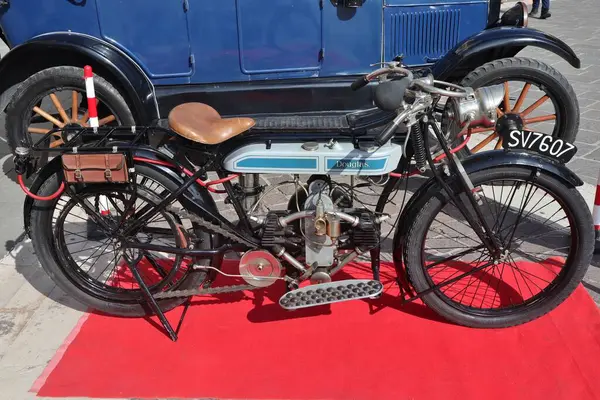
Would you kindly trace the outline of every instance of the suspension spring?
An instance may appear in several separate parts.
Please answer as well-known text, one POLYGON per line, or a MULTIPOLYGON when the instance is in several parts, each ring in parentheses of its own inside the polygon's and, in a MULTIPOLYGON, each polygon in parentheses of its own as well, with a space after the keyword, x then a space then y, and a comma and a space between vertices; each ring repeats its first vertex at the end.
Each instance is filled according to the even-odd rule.
POLYGON ((420 172, 424 172, 426 169, 427 161, 426 159, 425 146, 421 128, 419 123, 415 123, 411 128, 411 133, 415 159, 417 168, 420 172))

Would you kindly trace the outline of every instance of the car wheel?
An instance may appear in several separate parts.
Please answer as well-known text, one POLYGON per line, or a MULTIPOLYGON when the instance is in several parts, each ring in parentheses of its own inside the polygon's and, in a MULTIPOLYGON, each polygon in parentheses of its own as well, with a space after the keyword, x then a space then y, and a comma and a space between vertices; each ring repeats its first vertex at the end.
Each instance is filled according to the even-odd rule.
MULTIPOLYGON (((574 142, 578 130, 580 117, 578 101, 573 89, 564 76, 548 65, 538 61, 526 58, 506 58, 487 63, 468 74, 462 81, 461 85, 474 88, 499 84, 503 84, 505 88, 505 97, 498 109, 499 120, 503 115, 516 115, 522 120, 524 128, 554 136, 569 142, 574 142)), ((495 127, 489 128, 478 126, 472 126, 469 130, 471 137, 467 146, 459 152, 460 156, 465 157, 473 153, 482 151, 502 148, 502 142, 495 127)))
MULTIPOLYGON (((9 146, 13 153, 18 146, 35 144, 45 136, 51 129, 66 127, 87 127, 89 118, 82 68, 66 66, 60 66, 43 70, 31 76, 20 85, 6 111, 6 133, 9 146)), ((104 79, 96 75, 94 79, 95 90, 98 106, 99 126, 135 125, 134 118, 126 102, 117 89, 104 79)), ((59 133, 47 138, 48 145, 52 148, 61 146, 64 142, 59 133)))

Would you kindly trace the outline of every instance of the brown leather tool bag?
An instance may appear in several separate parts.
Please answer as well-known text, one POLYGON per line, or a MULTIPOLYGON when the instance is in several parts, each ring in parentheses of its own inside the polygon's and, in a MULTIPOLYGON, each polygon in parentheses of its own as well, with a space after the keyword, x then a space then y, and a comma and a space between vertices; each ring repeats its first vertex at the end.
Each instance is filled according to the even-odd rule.
POLYGON ((125 154, 109 153, 104 154, 66 154, 62 155, 62 163, 66 181, 70 183, 104 183, 108 182, 115 183, 123 183, 128 182, 128 170, 125 154))

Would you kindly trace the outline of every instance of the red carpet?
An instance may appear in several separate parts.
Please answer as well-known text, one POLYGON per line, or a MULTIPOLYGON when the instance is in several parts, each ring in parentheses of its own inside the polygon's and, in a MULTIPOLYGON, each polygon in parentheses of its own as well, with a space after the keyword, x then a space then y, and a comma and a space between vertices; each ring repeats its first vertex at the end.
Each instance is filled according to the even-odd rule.
MULTIPOLYGON (((581 287, 564 304, 547 316, 520 327, 498 330, 478 330, 456 326, 443 321, 423 305, 416 303, 400 306, 391 267, 382 269, 382 281, 386 282, 387 292, 378 300, 356 301, 293 312, 282 311, 275 302, 283 290, 279 283, 264 291, 196 298, 189 310, 177 343, 172 342, 154 325, 143 319, 112 318, 93 314, 85 321, 60 358, 51 363, 53 367, 38 392, 39 396, 68 397, 272 399, 590 399, 600 399, 600 316, 595 304, 581 287)), ((347 270, 352 276, 368 276, 369 269, 356 264, 347 270)), ((166 315, 174 324, 181 312, 180 308, 166 315)))

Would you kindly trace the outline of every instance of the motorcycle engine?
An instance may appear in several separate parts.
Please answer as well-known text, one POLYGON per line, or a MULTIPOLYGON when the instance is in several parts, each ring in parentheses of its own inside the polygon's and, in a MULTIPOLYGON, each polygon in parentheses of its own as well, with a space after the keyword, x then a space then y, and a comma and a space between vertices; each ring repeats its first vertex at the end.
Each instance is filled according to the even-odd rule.
POLYGON ((304 210, 315 210, 315 216, 313 217, 304 219, 303 224, 304 225, 303 232, 305 239, 305 255, 307 264, 314 267, 321 266, 326 267, 331 266, 334 262, 334 250, 335 240, 339 237, 340 227, 340 220, 325 214, 337 211, 332 200, 329 196, 329 183, 321 179, 311 182, 308 188, 308 196, 304 204, 304 210))

